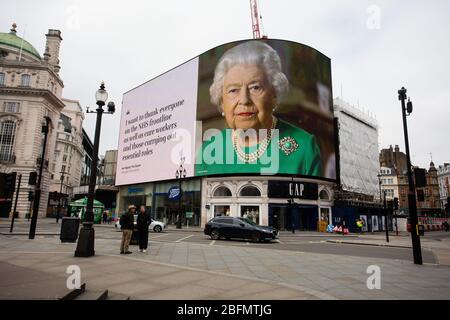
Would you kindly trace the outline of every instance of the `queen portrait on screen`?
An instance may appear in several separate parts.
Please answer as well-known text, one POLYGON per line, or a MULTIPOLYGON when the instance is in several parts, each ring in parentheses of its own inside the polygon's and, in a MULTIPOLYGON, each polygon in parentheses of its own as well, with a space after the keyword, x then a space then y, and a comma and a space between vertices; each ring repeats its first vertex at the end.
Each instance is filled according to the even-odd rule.
POLYGON ((195 169, 197 175, 227 174, 240 173, 261 173, 261 168, 271 166, 275 168, 274 174, 295 174, 309 176, 322 176, 320 151, 314 136, 304 130, 274 116, 274 112, 289 91, 289 81, 283 72, 280 58, 277 52, 270 46, 262 41, 252 40, 240 44, 226 51, 220 59, 215 69, 213 82, 209 90, 212 104, 218 107, 224 120, 225 128, 219 131, 203 142, 198 154, 195 169))

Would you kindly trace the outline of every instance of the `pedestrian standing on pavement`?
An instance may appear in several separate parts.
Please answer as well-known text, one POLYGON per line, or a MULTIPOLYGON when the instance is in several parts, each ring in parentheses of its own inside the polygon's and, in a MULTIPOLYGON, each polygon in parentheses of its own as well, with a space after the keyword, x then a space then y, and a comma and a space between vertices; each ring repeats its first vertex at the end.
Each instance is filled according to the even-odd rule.
POLYGON ((362 234, 363 222, 362 220, 358 218, 356 221, 356 223, 358 230, 359 233, 362 234))
POLYGON ((58 207, 56 214, 56 223, 59 223, 60 215, 60 210, 58 207))
POLYGON ((140 252, 146 252, 148 245, 148 237, 149 227, 151 223, 151 219, 149 214, 146 211, 145 205, 141 205, 139 213, 137 217, 137 225, 139 241, 139 248, 140 252))
POLYGON ((103 224, 106 224, 108 219, 108 215, 106 211, 104 211, 103 214, 103 224))
POLYGON ((128 254, 133 253, 128 250, 131 239, 133 233, 134 225, 134 216, 136 209, 137 208, 133 205, 129 205, 131 206, 128 206, 128 211, 121 216, 120 220, 120 224, 122 232, 122 239, 120 251, 120 254, 128 254))

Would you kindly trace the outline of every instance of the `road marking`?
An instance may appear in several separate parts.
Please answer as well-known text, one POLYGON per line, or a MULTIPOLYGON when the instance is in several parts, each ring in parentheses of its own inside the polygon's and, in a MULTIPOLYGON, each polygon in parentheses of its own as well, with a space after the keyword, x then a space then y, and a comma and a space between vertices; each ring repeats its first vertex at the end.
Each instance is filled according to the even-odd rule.
POLYGON ((164 234, 155 236, 151 236, 150 239, 153 239, 162 237, 170 235, 170 233, 166 233, 168 234, 164 234))
POLYGON ((192 237, 195 235, 190 235, 188 236, 175 241, 176 243, 177 241, 177 243, 192 237))
POLYGON ((209 245, 211 246, 215 244, 216 240, 212 240, 209 245))

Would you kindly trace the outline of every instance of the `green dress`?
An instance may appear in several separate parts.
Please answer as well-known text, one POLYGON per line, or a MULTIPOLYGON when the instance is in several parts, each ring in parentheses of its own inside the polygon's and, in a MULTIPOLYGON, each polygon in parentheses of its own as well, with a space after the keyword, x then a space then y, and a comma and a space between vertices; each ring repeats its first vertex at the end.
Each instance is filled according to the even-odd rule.
MULTIPOLYGON (((246 173, 253 174, 269 175, 278 174, 292 174, 318 177, 322 176, 320 150, 313 135, 284 121, 278 119, 277 124, 275 129, 278 129, 279 137, 273 136, 266 150, 256 162, 252 163, 247 163, 240 159, 237 155, 232 142, 232 129, 224 129, 218 134, 212 137, 210 141, 205 141, 200 150, 202 152, 197 154, 195 167, 195 175, 200 176, 222 174, 242 174, 246 173)), ((247 153, 252 152, 257 150, 258 146, 241 149, 247 153)))

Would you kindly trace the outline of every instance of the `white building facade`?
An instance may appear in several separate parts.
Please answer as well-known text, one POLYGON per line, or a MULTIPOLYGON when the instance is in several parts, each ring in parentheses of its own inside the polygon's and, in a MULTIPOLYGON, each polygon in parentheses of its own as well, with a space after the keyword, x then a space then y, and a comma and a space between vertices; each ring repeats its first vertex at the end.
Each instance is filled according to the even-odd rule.
MULTIPOLYGON (((57 126, 57 132, 55 154, 51 167, 51 179, 50 192, 56 192, 64 195, 57 203, 65 205, 73 197, 74 188, 80 186, 82 161, 84 156, 84 152, 82 142, 83 137, 82 132, 82 126, 84 118, 84 113, 78 101, 66 99, 62 99, 65 105, 61 113, 57 126)), ((52 201, 50 210, 55 210, 56 201, 52 201)))
MULTIPOLYGON (((30 212, 31 204, 28 200, 29 191, 33 191, 35 187, 28 185, 30 172, 39 171, 39 165, 43 157, 44 165, 41 188, 42 192, 38 216, 45 216, 47 207, 51 170, 49 164, 53 163, 56 140, 57 125, 61 111, 65 107, 62 98, 63 82, 59 75, 59 56, 60 44, 62 40, 60 31, 50 29, 46 35, 45 53, 42 58, 34 46, 18 36, 15 23, 9 33, 0 33, 0 171, 4 173, 15 172, 22 177, 20 186, 16 185, 16 193, 19 188, 17 210, 19 217, 23 218, 30 212), (49 117, 50 121, 45 154, 41 155, 44 138, 42 131, 42 123, 45 117, 49 117)), ((11 199, 2 199, 0 216, 8 216, 8 209, 11 205, 11 199)), ((14 194, 12 199, 16 199, 14 194)))
POLYGON ((381 167, 380 172, 381 190, 381 194, 386 191, 386 199, 388 200, 392 200, 395 198, 399 198, 399 191, 397 174, 395 170, 395 169, 387 167, 381 167))

